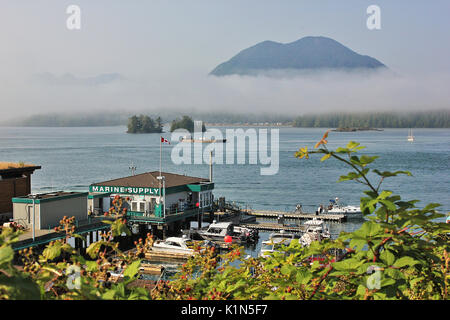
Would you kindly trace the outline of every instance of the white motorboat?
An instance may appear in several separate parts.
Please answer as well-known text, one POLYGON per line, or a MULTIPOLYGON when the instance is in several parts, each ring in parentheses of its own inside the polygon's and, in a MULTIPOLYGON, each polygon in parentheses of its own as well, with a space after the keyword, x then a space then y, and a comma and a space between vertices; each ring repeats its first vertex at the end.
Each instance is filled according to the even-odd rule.
POLYGON ((168 237, 167 239, 163 240, 157 240, 153 245, 152 250, 156 252, 161 252, 162 251, 166 252, 183 253, 194 253, 193 249, 189 248, 193 243, 191 239, 190 239, 185 236, 181 237, 168 237))
POLYGON ((253 242, 257 240, 258 236, 258 231, 246 228, 237 226, 230 222, 212 222, 207 228, 198 230, 197 233, 199 236, 205 240, 223 242, 226 236, 230 236, 233 242, 240 243, 249 242, 253 242))
POLYGON ((262 241, 259 256, 265 258, 271 255, 269 253, 277 252, 283 245, 288 246, 293 239, 300 239, 302 234, 292 233, 287 233, 282 230, 281 232, 275 233, 270 234, 269 239, 270 240, 262 241))
POLYGON ((340 203, 339 198, 336 197, 334 200, 330 198, 330 203, 326 209, 326 213, 333 214, 343 214, 348 215, 346 216, 350 218, 353 217, 360 217, 362 216, 362 212, 359 206, 343 205, 345 204, 340 203))
POLYGON ((301 242, 303 246, 308 246, 314 241, 321 241, 324 239, 329 239, 331 236, 329 229, 324 225, 323 221, 315 218, 314 219, 306 221, 304 224, 306 230, 300 239, 300 243, 301 242))

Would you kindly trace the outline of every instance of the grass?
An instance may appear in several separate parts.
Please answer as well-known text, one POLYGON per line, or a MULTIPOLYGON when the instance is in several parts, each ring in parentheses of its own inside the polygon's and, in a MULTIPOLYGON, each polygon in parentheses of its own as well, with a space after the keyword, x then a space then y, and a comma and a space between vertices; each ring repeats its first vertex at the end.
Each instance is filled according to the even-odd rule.
POLYGON ((14 163, 12 162, 0 162, 0 170, 10 169, 17 168, 21 168, 33 166, 32 164, 26 164, 23 162, 14 163))

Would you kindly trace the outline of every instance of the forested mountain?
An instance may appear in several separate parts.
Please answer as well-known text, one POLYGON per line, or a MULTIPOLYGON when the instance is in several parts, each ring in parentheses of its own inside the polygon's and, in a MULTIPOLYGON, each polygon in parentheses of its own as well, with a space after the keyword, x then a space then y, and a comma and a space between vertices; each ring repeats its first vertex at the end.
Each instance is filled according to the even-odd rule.
POLYGON ((334 70, 350 70, 386 68, 384 64, 373 58, 365 55, 361 55, 353 51, 335 40, 325 37, 310 37, 302 38, 294 42, 284 44, 272 41, 265 41, 243 50, 229 60, 217 66, 210 74, 217 76, 222 76, 235 74, 242 75, 257 75, 269 71, 292 70, 321 70, 325 69, 334 70))

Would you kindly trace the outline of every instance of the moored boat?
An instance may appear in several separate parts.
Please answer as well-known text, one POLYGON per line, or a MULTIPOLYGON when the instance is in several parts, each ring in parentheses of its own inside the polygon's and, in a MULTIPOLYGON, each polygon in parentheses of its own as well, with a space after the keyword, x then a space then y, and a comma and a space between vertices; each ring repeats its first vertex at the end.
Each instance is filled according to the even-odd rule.
POLYGON ((271 255, 269 253, 277 252, 283 245, 288 246, 293 239, 300 239, 302 234, 294 233, 287 233, 282 230, 282 231, 275 233, 270 234, 269 239, 270 240, 262 241, 259 256, 265 258, 271 255))
POLYGON ((187 136, 183 136, 185 137, 180 138, 180 142, 195 143, 225 143, 226 141, 226 139, 207 139, 203 137, 197 138, 199 139, 194 139, 187 136))
POLYGON ((193 241, 185 236, 181 237, 169 237, 164 240, 158 240, 153 244, 152 251, 157 252, 165 252, 180 253, 193 254, 194 250, 188 247, 193 245, 193 241))
POLYGON ((328 206, 325 210, 326 213, 333 214, 343 214, 347 215, 348 218, 357 217, 362 217, 362 212, 359 206, 346 205, 342 204, 339 200, 340 199, 336 197, 334 200, 330 198, 330 202, 328 206))
POLYGON ((300 240, 303 246, 308 246, 314 241, 321 241, 324 239, 329 239, 331 236, 329 229, 324 225, 323 221, 315 218, 314 219, 306 221, 303 225, 307 228, 306 229, 300 240))
POLYGON ((238 243, 244 243, 253 242, 257 241, 258 237, 258 231, 246 228, 237 226, 230 222, 218 222, 220 223, 212 222, 208 227, 203 229, 197 230, 197 234, 203 239, 205 240, 222 242, 225 241, 225 237, 231 238, 231 242, 238 243))

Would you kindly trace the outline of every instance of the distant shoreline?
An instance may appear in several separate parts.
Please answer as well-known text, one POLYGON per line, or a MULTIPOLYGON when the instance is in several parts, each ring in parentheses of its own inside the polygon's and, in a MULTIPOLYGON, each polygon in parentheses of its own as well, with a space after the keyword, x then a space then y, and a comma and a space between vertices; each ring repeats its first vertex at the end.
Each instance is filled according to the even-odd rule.
POLYGON ((348 132, 365 131, 384 131, 383 129, 373 128, 360 128, 356 127, 354 128, 350 127, 347 127, 343 128, 339 128, 333 129, 330 131, 339 132, 348 132))
POLYGON ((218 127, 236 126, 251 127, 293 127, 293 125, 287 124, 266 123, 211 123, 205 122, 205 126, 218 127))
MULTIPOLYGON (((450 110, 433 110, 428 111, 403 113, 395 112, 335 112, 311 114, 305 114, 301 116, 288 115, 282 116, 275 114, 250 114, 216 113, 188 113, 190 118, 203 121, 204 125, 215 127, 275 127, 282 128, 298 127, 303 128, 324 128, 335 129, 339 132, 350 132, 372 130, 376 131, 386 128, 450 128, 450 110)), ((57 114, 42 114, 0 122, 0 127, 14 126, 19 127, 98 127, 127 126, 129 116, 122 114, 94 114, 90 115, 80 114, 73 115, 57 114)), ((161 117, 170 125, 178 113, 174 112, 161 117)))

